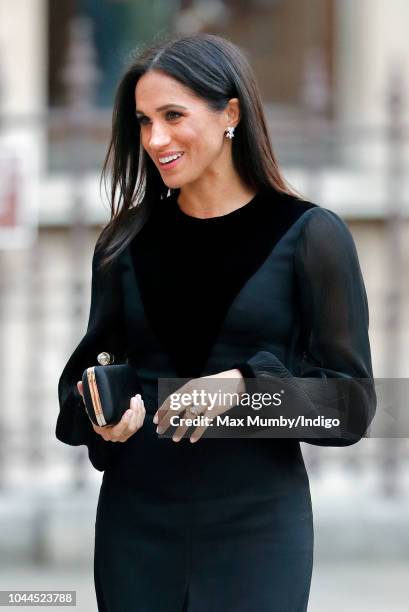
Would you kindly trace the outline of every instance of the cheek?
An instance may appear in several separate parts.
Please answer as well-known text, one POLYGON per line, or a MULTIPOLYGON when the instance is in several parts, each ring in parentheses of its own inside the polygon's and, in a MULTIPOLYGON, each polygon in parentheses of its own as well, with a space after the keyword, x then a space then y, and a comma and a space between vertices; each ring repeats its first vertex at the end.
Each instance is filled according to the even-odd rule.
POLYGON ((174 140, 187 148, 192 149, 198 148, 196 147, 200 145, 200 130, 197 129, 197 127, 189 125, 184 125, 183 127, 181 126, 179 130, 177 128, 174 133, 174 140))
POLYGON ((196 155, 208 159, 218 154, 223 143, 220 137, 220 130, 207 124, 199 126, 190 129, 186 136, 185 142, 190 144, 196 155))
POLYGON ((220 155, 221 149, 223 144, 220 139, 220 133, 208 132, 203 135, 198 151, 202 158, 204 163, 210 163, 216 158, 220 155))

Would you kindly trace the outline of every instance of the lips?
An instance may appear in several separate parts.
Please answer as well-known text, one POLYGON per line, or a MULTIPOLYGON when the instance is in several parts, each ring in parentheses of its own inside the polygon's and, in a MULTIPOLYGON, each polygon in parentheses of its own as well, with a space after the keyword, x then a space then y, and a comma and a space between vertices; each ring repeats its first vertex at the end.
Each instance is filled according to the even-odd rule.
POLYGON ((162 161, 160 161, 170 157, 179 156, 183 155, 184 152, 179 150, 180 151, 169 151, 161 154, 157 156, 159 163, 162 163, 162 161))
POLYGON ((184 155, 184 152, 180 151, 177 151, 173 152, 169 152, 165 155, 161 155, 158 159, 159 165, 161 170, 167 170, 172 168, 179 164, 182 159, 184 155), (176 155, 178 155, 178 157, 172 160, 166 162, 162 162, 159 160, 162 160, 170 158, 176 155))

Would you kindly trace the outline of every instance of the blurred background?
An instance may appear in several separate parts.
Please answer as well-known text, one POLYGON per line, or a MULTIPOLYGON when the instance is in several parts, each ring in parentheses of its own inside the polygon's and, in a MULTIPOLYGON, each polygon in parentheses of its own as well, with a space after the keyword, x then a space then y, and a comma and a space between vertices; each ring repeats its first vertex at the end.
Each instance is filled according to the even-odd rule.
MULTIPOLYGON (((85 332, 89 310, 91 258, 97 236, 109 217, 108 203, 100 198, 99 176, 109 137, 114 89, 132 51, 140 45, 169 33, 209 32, 224 35, 241 46, 255 69, 261 88, 274 148, 287 180, 306 198, 337 212, 347 222, 355 239, 368 293, 374 377, 406 379, 409 375, 409 154, 409 35, 409 2, 401 0, 0 0, 0 547, 0 589, 76 589, 78 610, 96 610, 92 572, 94 521, 101 475, 90 466, 85 447, 68 447, 55 440, 55 424, 58 412, 57 381, 66 361, 85 332)), ((409 598, 409 442, 397 425, 388 438, 367 438, 352 447, 332 448, 301 444, 310 479, 315 526, 315 561, 309 609, 313 611, 406 611, 409 598)))

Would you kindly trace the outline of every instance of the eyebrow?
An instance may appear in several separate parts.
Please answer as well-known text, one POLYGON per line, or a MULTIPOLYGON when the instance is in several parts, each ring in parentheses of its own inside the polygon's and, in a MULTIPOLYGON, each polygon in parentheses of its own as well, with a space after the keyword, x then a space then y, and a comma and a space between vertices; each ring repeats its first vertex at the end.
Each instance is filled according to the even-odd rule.
MULTIPOLYGON (((166 104, 156 108, 156 112, 157 112, 169 109, 170 108, 177 108, 185 110, 187 110, 187 108, 181 105, 175 104, 166 104)), ((138 115, 146 115, 143 112, 136 109, 135 114, 138 115)))

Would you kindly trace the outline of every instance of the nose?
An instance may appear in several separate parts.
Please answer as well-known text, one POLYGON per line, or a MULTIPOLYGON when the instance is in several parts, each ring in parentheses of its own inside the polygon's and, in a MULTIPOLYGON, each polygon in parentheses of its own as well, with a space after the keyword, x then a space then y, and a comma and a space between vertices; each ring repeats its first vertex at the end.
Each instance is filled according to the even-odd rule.
POLYGON ((153 150, 160 150, 169 144, 170 140, 170 136, 165 126, 159 123, 153 123, 152 126, 149 141, 149 147, 153 150))

